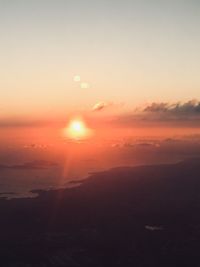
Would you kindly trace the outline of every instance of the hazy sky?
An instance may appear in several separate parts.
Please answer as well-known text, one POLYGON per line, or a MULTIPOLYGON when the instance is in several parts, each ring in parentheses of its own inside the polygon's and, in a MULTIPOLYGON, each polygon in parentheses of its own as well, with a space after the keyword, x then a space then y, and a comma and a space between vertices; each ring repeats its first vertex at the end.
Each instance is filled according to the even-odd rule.
POLYGON ((89 0, 0 0, 0 71, 1 75, 0 82, 1 116, 46 113, 60 113, 78 109, 88 109, 99 101, 125 102, 129 108, 147 101, 170 101, 187 100, 193 98, 200 98, 200 81, 199 77, 200 61, 200 1, 194 0, 89 0), (90 82, 90 88, 83 89, 73 79, 74 75, 80 75, 83 82, 90 82))

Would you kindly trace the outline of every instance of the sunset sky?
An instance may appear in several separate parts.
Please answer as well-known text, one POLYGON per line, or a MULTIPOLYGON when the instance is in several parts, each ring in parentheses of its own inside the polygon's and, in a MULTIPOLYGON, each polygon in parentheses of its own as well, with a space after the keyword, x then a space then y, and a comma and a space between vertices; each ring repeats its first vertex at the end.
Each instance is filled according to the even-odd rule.
POLYGON ((0 267, 12 266, 17 267, 61 266, 102 267, 142 267, 146 266, 161 267, 200 267, 199 249, 200 245, 200 64, 200 0, 0 0, 0 216, 0 267))
POLYGON ((35 0, 0 0, 0 68, 1 74, 0 85, 1 111, 0 118, 29 116, 38 117, 56 115, 62 115, 79 110, 85 111, 90 110, 97 102, 106 102, 119 104, 123 103, 123 108, 127 111, 148 102, 170 102, 186 101, 200 98, 200 81, 199 77, 200 61, 200 37, 199 33, 200 25, 200 2, 196 0, 187 1, 181 0, 171 0, 167 1, 157 0, 108 0, 97 1, 93 0, 59 0, 55 1, 35 0), (86 83, 86 87, 73 79, 76 75, 81 76, 81 82, 86 83))

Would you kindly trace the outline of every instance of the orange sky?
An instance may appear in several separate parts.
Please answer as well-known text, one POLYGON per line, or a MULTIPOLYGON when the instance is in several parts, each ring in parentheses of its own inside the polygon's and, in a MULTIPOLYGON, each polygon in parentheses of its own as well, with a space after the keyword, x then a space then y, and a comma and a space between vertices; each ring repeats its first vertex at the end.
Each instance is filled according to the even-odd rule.
POLYGON ((145 0, 137 1, 113 1, 98 0, 54 1, 24 1, 19 0, 15 1, 1 1, 0 6, 1 43, 0 60, 1 77, 0 82, 0 119, 12 117, 23 118, 53 118, 76 112, 89 112, 96 103, 101 102, 115 103, 117 105, 124 103, 122 112, 130 110, 147 102, 169 102, 184 101, 200 97, 200 82, 199 78, 200 60, 200 39, 197 31, 200 25, 199 11, 200 7, 198 1, 149 1, 145 0), (80 76, 80 83, 74 80, 74 76, 80 76))

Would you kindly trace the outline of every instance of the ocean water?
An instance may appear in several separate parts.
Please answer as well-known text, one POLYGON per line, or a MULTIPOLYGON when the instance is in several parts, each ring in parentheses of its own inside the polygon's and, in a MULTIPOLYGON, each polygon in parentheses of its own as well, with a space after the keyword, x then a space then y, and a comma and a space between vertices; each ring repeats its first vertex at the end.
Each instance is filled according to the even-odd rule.
POLYGON ((186 157, 192 157, 200 154, 199 136, 193 137, 192 140, 187 136, 183 138, 179 135, 171 137, 155 135, 141 135, 128 131, 116 131, 112 133, 107 132, 98 136, 85 140, 75 140, 69 139, 62 135, 61 129, 43 128, 35 128, 13 127, 0 129, 0 197, 14 198, 15 197, 36 197, 37 193, 31 191, 38 190, 46 190, 56 188, 72 186, 71 181, 85 179, 92 173, 120 166, 129 166, 175 162, 186 157))

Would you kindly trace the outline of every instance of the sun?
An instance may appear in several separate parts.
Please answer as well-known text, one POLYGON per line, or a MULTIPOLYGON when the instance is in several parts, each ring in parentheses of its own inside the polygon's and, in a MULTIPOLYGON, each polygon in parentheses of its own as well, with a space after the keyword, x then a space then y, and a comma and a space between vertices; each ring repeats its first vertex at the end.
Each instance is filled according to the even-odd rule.
POLYGON ((85 123, 82 119, 72 119, 69 123, 67 127, 64 130, 64 132, 65 136, 69 137, 69 138, 78 140, 83 139, 85 139, 91 136, 91 129, 88 128, 85 123))
POLYGON ((76 121, 72 121, 69 126, 69 130, 73 132, 75 134, 83 134, 85 131, 85 125, 82 121, 74 120, 76 121))

